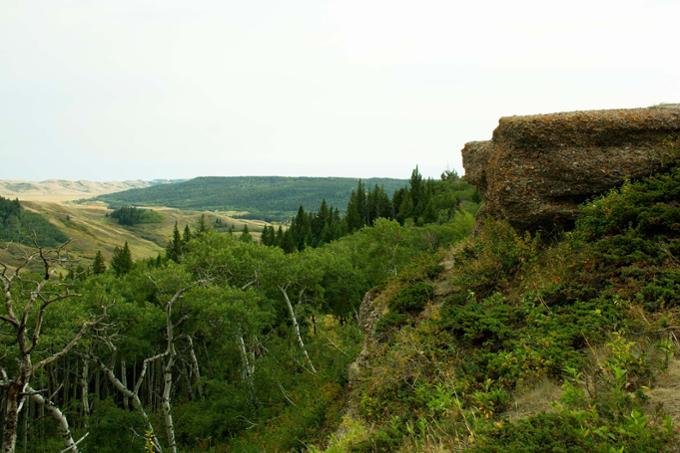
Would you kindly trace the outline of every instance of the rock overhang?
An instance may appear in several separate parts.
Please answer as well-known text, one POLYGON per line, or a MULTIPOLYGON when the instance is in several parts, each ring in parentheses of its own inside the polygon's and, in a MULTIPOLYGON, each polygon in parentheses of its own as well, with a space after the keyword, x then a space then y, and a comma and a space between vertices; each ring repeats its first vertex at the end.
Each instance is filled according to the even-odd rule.
POLYGON ((624 181, 650 175, 677 159, 680 154, 680 105, 648 108, 584 111, 501 118, 491 140, 466 144, 462 152, 466 180, 477 186, 485 200, 479 218, 492 217, 505 219, 520 230, 551 230, 568 229, 576 218, 579 204, 620 184, 624 181))

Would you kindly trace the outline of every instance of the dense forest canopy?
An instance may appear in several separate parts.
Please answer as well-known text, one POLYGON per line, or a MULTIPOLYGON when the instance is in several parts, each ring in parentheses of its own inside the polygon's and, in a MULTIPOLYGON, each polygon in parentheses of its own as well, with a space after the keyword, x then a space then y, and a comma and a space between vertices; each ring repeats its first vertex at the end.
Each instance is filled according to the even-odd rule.
POLYGON ((38 214, 26 211, 21 204, 18 199, 12 200, 4 198, 0 196, 0 242, 14 242, 31 246, 54 247, 62 244, 69 239, 55 226, 38 214))
MULTIPOLYGON (((72 350, 32 373, 30 387, 45 389, 52 405, 68 408, 70 438, 77 439, 89 432, 81 444, 82 450, 96 448, 97 452, 118 451, 121 441, 132 451, 143 451, 146 437, 170 449, 204 451, 217 445, 234 442, 236 451, 263 451, 261 446, 239 438, 255 425, 263 426, 276 417, 293 417, 291 402, 315 407, 289 427, 305 437, 318 430, 326 417, 339 417, 338 407, 332 408, 346 380, 346 367, 357 351, 359 336, 355 317, 364 292, 396 274, 415 257, 431 255, 434 251, 467 235, 472 227, 472 215, 460 212, 452 223, 419 227, 403 227, 395 221, 379 220, 374 225, 322 247, 291 254, 257 243, 239 240, 238 236, 207 231, 193 234, 183 246, 179 265, 169 258, 134 263, 131 267, 111 266, 115 269, 72 273, 68 280, 49 280, 42 290, 57 294, 76 292, 81 296, 69 298, 45 317, 42 337, 31 354, 33 363, 44 359, 75 335, 84 320, 92 322, 92 328, 72 350), (105 306, 106 321, 98 323, 105 306)), ((28 399, 24 415, 31 419, 27 425, 28 451, 58 449, 64 435, 57 436, 60 424, 40 416, 41 402, 28 399)), ((3 337, 2 354, 8 357, 27 355, 11 337, 3 337)), ((17 306, 26 306, 29 286, 12 288, 17 306)), ((21 369, 9 362, 3 364, 9 377, 20 375, 21 369)), ((288 445, 298 444, 293 433, 288 445)), ((19 440, 25 437, 20 426, 19 440)), ((40 313, 29 309, 32 317, 40 313)))
MULTIPOLYGON (((232 443, 237 451, 262 451, 263 447, 243 438, 254 424, 265 424, 274 417, 291 417, 291 401, 315 407, 303 420, 295 420, 288 429, 306 431, 305 437, 340 415, 337 398, 346 381, 347 366, 356 353, 360 337, 355 320, 365 291, 387 281, 418 256, 429 262, 433 252, 468 235, 473 225, 472 213, 456 208, 445 221, 416 227, 385 218, 373 218, 363 228, 343 229, 343 236, 292 254, 255 242, 246 229, 238 234, 216 233, 203 217, 195 229, 175 227, 164 258, 134 262, 127 243, 117 249, 108 267, 99 252, 91 269, 74 268, 65 279, 35 280, 35 291, 54 293, 64 308, 45 317, 40 339, 30 351, 9 338, 1 343, 4 355, 44 361, 65 342, 75 346, 24 378, 32 387, 49 389, 50 400, 27 399, 24 416, 31 419, 17 438, 40 439, 29 442, 26 449, 55 448, 67 438, 67 446, 89 432, 81 444, 82 449, 97 447, 97 451, 115 451, 121 439, 141 452, 146 442, 175 450, 199 446, 198 450, 232 443), (37 416, 46 404, 56 407, 70 407, 68 436, 63 423, 37 416), (81 334, 78 326, 84 322, 92 328, 75 344, 68 339, 81 334), (313 394, 315 388, 325 389, 321 396, 313 394)), ((9 283, 15 306, 28 306, 29 322, 47 312, 30 306, 30 279, 26 286, 9 283)), ((22 381, 21 368, 8 363, 6 380, 22 381)), ((333 209, 340 222, 347 223, 337 209, 333 209)), ((136 215, 136 209, 118 211, 136 215)))
MULTIPOLYGON (((351 178, 283 177, 199 177, 190 180, 177 183, 158 185, 141 189, 134 189, 100 196, 96 199, 104 201, 115 207, 134 205, 155 206, 165 206, 185 209, 206 210, 248 211, 247 218, 282 221, 294 216, 299 206, 315 207, 319 205, 324 198, 329 205, 344 207, 347 203, 351 192, 358 180, 351 178)), ((389 195, 408 184, 406 180, 383 178, 371 178, 364 181, 367 186, 381 185, 389 195)))

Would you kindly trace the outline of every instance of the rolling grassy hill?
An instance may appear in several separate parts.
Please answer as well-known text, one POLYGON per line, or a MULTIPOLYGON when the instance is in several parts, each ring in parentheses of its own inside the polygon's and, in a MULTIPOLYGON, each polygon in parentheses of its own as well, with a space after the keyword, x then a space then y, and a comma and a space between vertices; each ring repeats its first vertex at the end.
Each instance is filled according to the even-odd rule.
MULTIPOLYGON (((283 177, 199 177, 187 181, 128 190, 98 196, 97 200, 104 201, 114 207, 127 205, 164 206, 185 209, 230 211, 239 217, 269 220, 284 220, 294 215, 299 206, 303 205, 306 209, 316 209, 324 198, 332 206, 344 209, 358 180, 353 178, 283 177)), ((380 178, 371 178, 364 181, 369 188, 376 184, 382 185, 390 195, 396 190, 407 185, 407 180, 380 178)))
POLYGON ((18 198, 22 200, 61 202, 94 197, 102 194, 127 190, 133 188, 139 188, 167 182, 166 180, 150 181, 135 180, 125 181, 106 181, 70 180, 53 179, 41 181, 15 180, 0 180, 0 195, 11 199, 18 198))
MULTIPOLYGON (((265 223, 253 220, 233 219, 223 213, 179 210, 172 208, 154 208, 154 212, 158 214, 159 222, 139 224, 132 227, 122 226, 113 218, 105 216, 109 211, 102 203, 88 204, 65 204, 46 201, 22 201, 22 205, 27 212, 39 214, 71 240, 68 249, 73 258, 87 262, 94 258, 97 250, 101 250, 106 260, 110 259, 114 248, 127 241, 135 259, 155 257, 158 253, 162 253, 169 238, 170 238, 176 221, 182 230, 187 223, 192 229, 197 226, 201 214, 205 214, 208 225, 214 226, 216 219, 220 219, 220 227, 226 231, 232 224, 237 232, 243 230, 243 225, 247 224, 250 231, 257 238, 265 223)), ((12 264, 31 251, 31 247, 16 244, 2 244, 0 248, 0 262, 12 264)))

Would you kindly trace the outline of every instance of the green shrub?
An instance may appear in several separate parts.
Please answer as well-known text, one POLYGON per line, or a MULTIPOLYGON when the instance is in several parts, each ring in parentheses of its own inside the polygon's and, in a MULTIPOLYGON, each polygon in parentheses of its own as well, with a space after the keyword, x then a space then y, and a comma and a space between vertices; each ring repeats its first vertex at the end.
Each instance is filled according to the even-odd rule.
POLYGON ((412 314, 416 314, 422 310, 430 299, 433 297, 433 287, 431 284, 424 282, 418 282, 404 288, 390 301, 390 308, 399 313, 412 314))

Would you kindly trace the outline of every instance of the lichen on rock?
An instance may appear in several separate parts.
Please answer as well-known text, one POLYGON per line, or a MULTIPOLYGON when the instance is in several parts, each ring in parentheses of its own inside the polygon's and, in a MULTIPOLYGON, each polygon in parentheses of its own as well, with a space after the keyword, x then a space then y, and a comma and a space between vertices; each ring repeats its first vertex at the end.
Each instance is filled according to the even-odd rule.
POLYGON ((462 152, 466 179, 477 186, 486 201, 479 217, 490 216, 505 219, 518 229, 541 229, 570 228, 576 216, 578 204, 619 185, 627 179, 634 179, 650 175, 677 158, 680 153, 680 107, 671 105, 651 108, 585 111, 501 118, 491 140, 466 144, 462 152))

